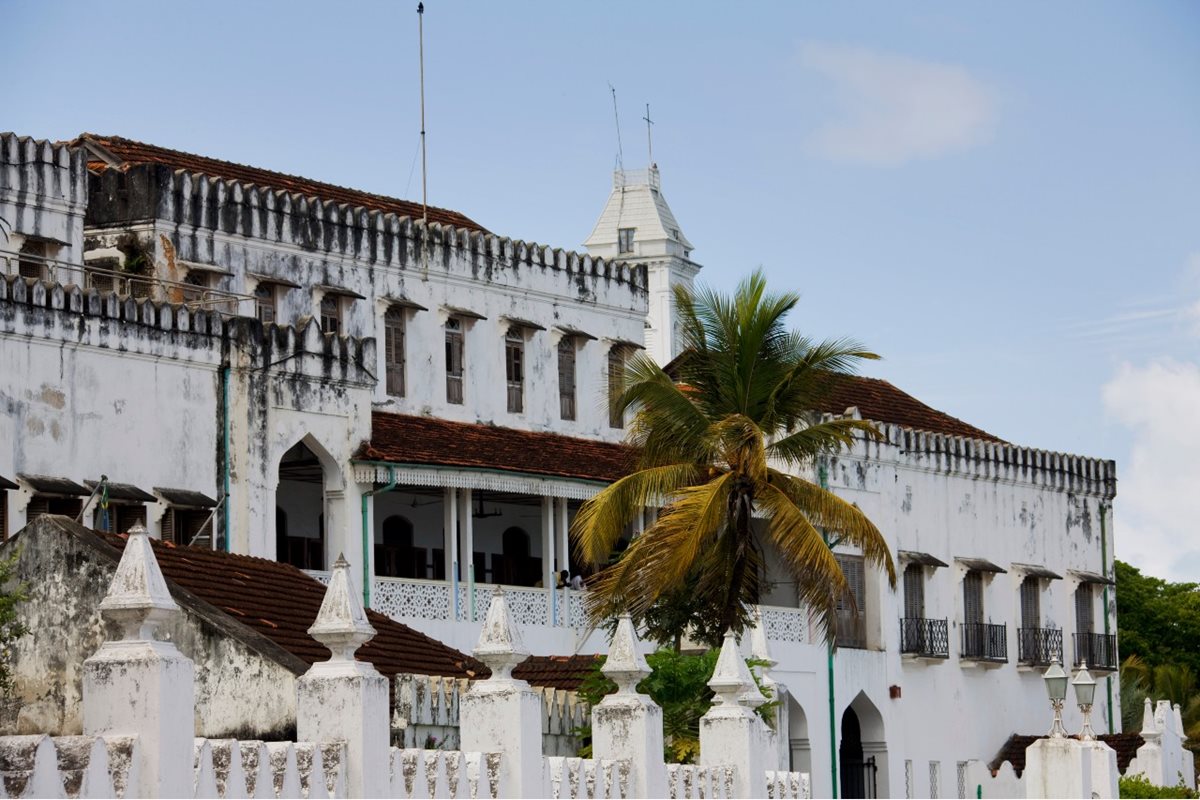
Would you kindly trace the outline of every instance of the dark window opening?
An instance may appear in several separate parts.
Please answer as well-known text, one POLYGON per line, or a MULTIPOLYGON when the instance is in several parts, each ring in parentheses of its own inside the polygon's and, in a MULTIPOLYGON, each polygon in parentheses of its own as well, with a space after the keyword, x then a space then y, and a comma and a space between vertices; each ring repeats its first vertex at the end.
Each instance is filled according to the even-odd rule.
POLYGON ((322 299, 320 305, 321 328, 323 333, 331 333, 340 335, 342 331, 342 310, 339 296, 326 294, 322 299))
POLYGON ((259 283, 254 292, 257 318, 264 324, 275 323, 277 319, 276 308, 276 291, 274 285, 267 283, 259 283))
POLYGON ((635 228, 621 228, 618 232, 618 253, 623 254, 633 253, 634 248, 634 240, 635 228))

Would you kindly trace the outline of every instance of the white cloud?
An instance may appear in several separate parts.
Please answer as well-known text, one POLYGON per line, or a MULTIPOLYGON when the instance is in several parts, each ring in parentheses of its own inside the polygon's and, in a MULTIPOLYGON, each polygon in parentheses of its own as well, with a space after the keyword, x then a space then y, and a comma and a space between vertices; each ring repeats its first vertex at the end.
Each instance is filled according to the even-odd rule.
POLYGON ((809 143, 819 154, 835 160, 881 165, 897 165, 911 160, 932 158, 973 147, 990 137, 996 114, 996 101, 992 90, 962 67, 919 60, 860 47, 811 41, 801 46, 802 63, 832 80, 844 115, 819 127, 809 143))
POLYGON ((1200 373, 1200 364, 1172 359, 1163 359, 1139 366, 1124 363, 1103 389, 1103 402, 1108 413, 1133 432, 1134 438, 1128 463, 1118 465, 1118 492, 1115 517, 1115 544, 1117 557, 1139 566, 1155 576, 1176 580, 1196 580, 1200 575, 1200 373))

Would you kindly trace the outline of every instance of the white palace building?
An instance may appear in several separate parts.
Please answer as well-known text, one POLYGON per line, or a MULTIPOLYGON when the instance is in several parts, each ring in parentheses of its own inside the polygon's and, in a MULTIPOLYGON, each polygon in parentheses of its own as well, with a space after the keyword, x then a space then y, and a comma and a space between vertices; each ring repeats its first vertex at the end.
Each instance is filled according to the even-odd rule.
MULTIPOLYGON (((62 514, 120 534, 139 522, 166 542, 287 562, 324 580, 341 552, 368 607, 462 651, 475 644, 493 585, 501 584, 530 649, 543 657, 607 652, 603 635, 586 627, 580 591, 554 589, 559 571, 576 572, 567 531, 580 504, 631 467, 622 418, 609 413, 609 386, 633 351, 643 348, 664 365, 678 353, 670 287, 697 278, 692 244, 667 206, 658 168, 617 172, 605 207, 580 253, 508 239, 455 212, 412 203, 118 138, 88 134, 59 144, 3 133, 0 148, 0 530, 7 539, 42 514, 62 514)), ((1070 669, 1084 661, 1099 681, 1093 725, 1102 733, 1119 730, 1113 543, 1114 462, 1011 444, 922 403, 885 381, 861 378, 845 382, 819 411, 873 420, 885 435, 813 466, 811 477, 861 507, 886 536, 901 572, 895 591, 853 551, 837 552, 856 595, 831 654, 779 568, 761 607, 776 680, 786 687, 785 761, 811 776, 814 795, 852 797, 963 797, 969 760, 991 761, 1013 734, 1042 734, 1050 719, 1041 673, 1056 656, 1070 669)), ((1066 727, 1077 731, 1080 715, 1071 708, 1066 727)))

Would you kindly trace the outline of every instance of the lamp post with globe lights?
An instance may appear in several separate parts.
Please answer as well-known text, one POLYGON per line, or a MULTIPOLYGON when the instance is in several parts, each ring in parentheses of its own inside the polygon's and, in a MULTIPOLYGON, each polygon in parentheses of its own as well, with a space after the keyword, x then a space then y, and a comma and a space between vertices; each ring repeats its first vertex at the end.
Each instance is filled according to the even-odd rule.
POLYGON ((1090 724, 1092 709, 1096 686, 1096 682, 1088 672, 1086 662, 1081 662, 1080 668, 1071 683, 1075 693, 1077 702, 1083 717, 1083 726, 1080 733, 1080 740, 1085 741, 1095 740, 1096 735, 1090 724))
POLYGON ((1054 713, 1053 725, 1049 733, 1050 738, 1055 739, 1065 738, 1067 734, 1062 723, 1062 712, 1067 691, 1068 675, 1063 669, 1056 656, 1044 674, 1046 688, 1054 713))

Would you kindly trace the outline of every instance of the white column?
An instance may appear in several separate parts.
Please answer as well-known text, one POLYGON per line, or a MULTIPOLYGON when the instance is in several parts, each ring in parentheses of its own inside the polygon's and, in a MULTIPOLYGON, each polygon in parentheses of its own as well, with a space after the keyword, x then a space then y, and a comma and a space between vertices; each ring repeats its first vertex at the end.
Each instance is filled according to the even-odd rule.
POLYGON ((451 604, 454 614, 454 619, 458 619, 457 581, 458 545, 458 493, 456 487, 445 487, 443 503, 444 511, 444 545, 445 579, 449 586, 452 593, 451 604))
POLYGON ((568 515, 568 502, 566 498, 560 498, 556 499, 557 507, 556 532, 559 540, 558 567, 560 571, 570 569, 570 549, 568 515))
POLYGON ((122 628, 121 640, 104 642, 98 651, 84 662, 83 691, 83 733, 89 736, 138 736, 141 755, 139 786, 129 788, 127 796, 152 797, 190 797, 193 793, 194 701, 194 665, 171 642, 156 640, 154 634, 159 625, 179 614, 154 556, 146 529, 138 524, 131 530, 109 590, 100 604, 101 616, 122 628))
POLYGON ((368 622, 359 597, 353 590, 349 577, 350 566, 340 557, 334 564, 328 589, 313 626, 307 630, 310 635, 330 650, 331 659, 316 663, 297 681, 297 736, 299 740, 317 743, 344 741, 347 747, 346 791, 350 797, 385 797, 389 790, 389 682, 368 662, 356 660, 355 651, 377 633, 368 622))
POLYGON ((553 591, 555 584, 554 576, 555 564, 555 539, 553 529, 554 525, 553 508, 553 499, 548 497, 542 497, 542 514, 541 518, 542 540, 543 586, 548 591, 553 591))
POLYGON ((473 492, 471 488, 464 488, 459 494, 460 506, 461 554, 460 579, 467 588, 467 602, 464 611, 468 619, 474 620, 474 565, 473 516, 472 510, 473 492))

